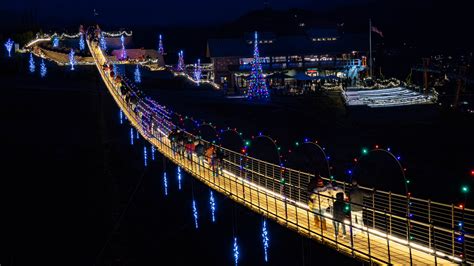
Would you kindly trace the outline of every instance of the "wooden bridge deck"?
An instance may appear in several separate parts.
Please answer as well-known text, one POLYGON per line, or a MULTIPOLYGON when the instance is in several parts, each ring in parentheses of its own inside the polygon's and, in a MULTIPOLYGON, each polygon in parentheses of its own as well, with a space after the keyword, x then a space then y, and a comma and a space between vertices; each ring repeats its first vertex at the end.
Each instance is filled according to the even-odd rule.
MULTIPOLYGON (((356 237, 351 238, 349 232, 347 238, 335 237, 331 218, 327 218, 327 230, 323 231, 313 223, 314 214, 309 211, 306 203, 296 202, 286 199, 277 193, 268 190, 235 175, 229 171, 225 170, 218 177, 214 177, 207 164, 199 166, 197 162, 197 158, 194 154, 192 160, 174 153, 171 148, 169 139, 165 136, 161 138, 150 137, 143 130, 134 113, 130 111, 114 87, 114 83, 110 76, 102 70, 102 65, 106 63, 106 59, 94 43, 87 42, 94 58, 99 72, 110 93, 129 121, 140 133, 150 143, 162 154, 206 185, 254 211, 278 222, 279 224, 334 248, 343 253, 367 261, 383 264, 394 264, 401 265, 414 264, 418 265, 447 264, 454 264, 454 262, 434 256, 432 250, 412 243, 408 246, 406 240, 388 236, 383 232, 365 228, 356 237)), ((345 228, 350 232, 348 224, 345 228)))

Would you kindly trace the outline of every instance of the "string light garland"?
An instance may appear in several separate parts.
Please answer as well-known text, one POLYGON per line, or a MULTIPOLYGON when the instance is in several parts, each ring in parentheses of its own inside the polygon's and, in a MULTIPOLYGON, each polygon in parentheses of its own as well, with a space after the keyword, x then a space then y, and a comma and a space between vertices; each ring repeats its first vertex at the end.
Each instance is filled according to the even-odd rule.
POLYGON ((134 145, 134 138, 133 131, 133 127, 131 127, 130 130, 130 144, 133 145, 134 145))
POLYGON ((155 159, 155 148, 152 144, 151 149, 151 153, 152 161, 156 160, 155 159))
POLYGON ((10 38, 4 43, 6 44, 4 44, 8 53, 8 57, 11 57, 11 51, 14 43, 10 38))
POLYGON ((101 32, 100 37, 100 45, 101 49, 105 51, 107 49, 107 45, 105 37, 103 32, 101 32))
POLYGON ((46 76, 47 72, 46 64, 45 63, 44 59, 41 59, 40 68, 40 75, 43 79, 46 76))
POLYGON ((121 109, 119 109, 119 114, 120 124, 123 124, 123 113, 121 109))
POLYGON ((35 63, 33 56, 33 55, 34 54, 30 53, 29 64, 29 69, 30 73, 34 73, 36 68, 35 63))

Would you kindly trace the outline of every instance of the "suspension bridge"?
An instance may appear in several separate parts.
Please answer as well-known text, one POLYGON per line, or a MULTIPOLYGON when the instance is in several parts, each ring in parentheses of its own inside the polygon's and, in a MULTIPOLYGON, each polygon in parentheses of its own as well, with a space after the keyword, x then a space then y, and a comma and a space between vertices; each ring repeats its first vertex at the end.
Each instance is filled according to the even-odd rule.
MULTIPOLYGON (((336 235, 332 224, 332 216, 326 213, 324 218, 329 221, 325 230, 314 222, 315 213, 308 206, 307 184, 313 175, 287 168, 250 157, 221 147, 225 155, 222 171, 215 175, 211 165, 206 162, 200 162, 196 154, 188 156, 177 153, 168 137, 169 132, 175 127, 165 109, 139 98, 138 102, 132 103, 125 98, 121 90, 124 83, 117 79, 117 75, 111 75, 110 68, 104 67, 110 63, 96 40, 88 37, 86 41, 98 71, 110 94, 133 127, 157 150, 167 158, 209 187, 254 211, 298 233, 335 249, 340 252, 367 262, 382 264, 458 264, 464 262, 474 262, 474 237, 464 232, 474 231, 474 210, 451 204, 445 204, 384 191, 373 191, 370 198, 365 200, 363 208, 366 221, 364 226, 353 224, 350 218, 344 222, 349 232, 355 231, 359 232, 355 238, 351 233, 345 238, 336 235)), ((334 199, 319 195, 317 204, 321 206, 334 199)), ((338 185, 345 189, 348 185, 336 181, 338 185)), ((370 192, 371 188, 361 188, 370 192)), ((196 137, 187 132, 189 136, 196 137)), ((215 144, 205 143, 210 146, 215 144)))

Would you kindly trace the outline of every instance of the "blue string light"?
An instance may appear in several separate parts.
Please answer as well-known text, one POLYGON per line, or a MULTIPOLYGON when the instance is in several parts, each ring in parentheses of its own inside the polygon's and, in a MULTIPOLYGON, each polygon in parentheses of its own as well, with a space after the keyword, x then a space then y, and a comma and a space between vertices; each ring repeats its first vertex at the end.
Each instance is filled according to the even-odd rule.
POLYGON ((233 253, 235 265, 238 265, 239 255, 239 249, 237 241, 237 237, 234 237, 233 249, 233 253))
POLYGON ((53 39, 53 47, 56 48, 59 46, 59 39, 56 35, 53 39))
POLYGON ((35 63, 32 53, 30 53, 29 66, 29 70, 31 73, 35 72, 36 66, 35 68, 35 63))
POLYGON ((268 233, 266 225, 266 220, 263 220, 262 237, 264 252, 265 263, 266 262, 268 262, 268 256, 269 238, 268 233))
POLYGON ((163 175, 163 179, 164 191, 166 197, 168 194, 168 188, 167 175, 165 171, 163 175))
POLYGON ((147 158, 148 160, 147 156, 148 158, 147 153, 147 149, 145 145, 144 147, 144 166, 147 167, 147 158))
POLYGON ((83 51, 85 48, 85 44, 83 35, 81 32, 80 36, 79 45, 80 50, 83 51))
POLYGON ((162 36, 160 33, 159 38, 158 53, 161 55, 165 54, 164 53, 163 43, 162 40, 162 36))
POLYGON ((40 75, 43 79, 46 75, 47 73, 46 63, 45 65, 44 59, 41 60, 40 69, 40 75))
POLYGON ((105 38, 103 34, 101 33, 100 41, 100 45, 102 50, 106 50, 107 48, 107 46, 105 38))
POLYGON ((71 66, 71 70, 73 71, 74 69, 75 71, 74 66, 76 63, 75 57, 74 56, 75 54, 73 49, 71 49, 69 55, 69 62, 71 66))
POLYGON ((137 63, 136 68, 134 73, 134 77, 135 83, 141 83, 141 74, 139 69, 139 65, 137 63))
POLYGON ((215 214, 216 206, 215 201, 212 190, 210 190, 210 206, 211 212, 212 222, 215 222, 215 214))
POLYGON ((193 213, 195 224, 195 228, 198 229, 198 211, 197 209, 195 200, 193 198, 192 205, 193 209, 193 213))
POLYGON ((130 128, 130 144, 133 145, 134 143, 133 128, 130 128))
POLYGON ((156 160, 155 159, 155 147, 153 146, 151 146, 151 149, 152 161, 156 160))
POLYGON ((123 124, 123 113, 121 109, 119 109, 119 112, 120 124, 123 124))
POLYGON ((139 133, 137 129, 136 132, 136 139, 139 139, 139 133))
POLYGON ((178 185, 178 189, 181 190, 181 181, 182 177, 181 173, 181 169, 178 165, 177 170, 178 185))

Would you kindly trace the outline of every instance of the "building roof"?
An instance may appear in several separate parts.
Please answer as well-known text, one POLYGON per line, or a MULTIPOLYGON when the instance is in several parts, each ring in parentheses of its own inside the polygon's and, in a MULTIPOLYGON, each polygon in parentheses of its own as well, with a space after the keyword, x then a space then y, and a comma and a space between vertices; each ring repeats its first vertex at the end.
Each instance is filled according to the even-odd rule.
MULTIPOLYGON (((345 34, 335 40, 325 41, 314 41, 308 36, 303 35, 295 36, 286 36, 276 37, 271 43, 267 42, 259 43, 260 54, 262 57, 269 56, 304 55, 315 55, 334 54, 349 53, 353 51, 364 51, 368 50, 368 38, 364 35, 355 35, 345 34)), ((212 58, 223 57, 253 57, 253 44, 249 44, 244 38, 234 38, 232 39, 208 39, 207 56, 212 58)))

